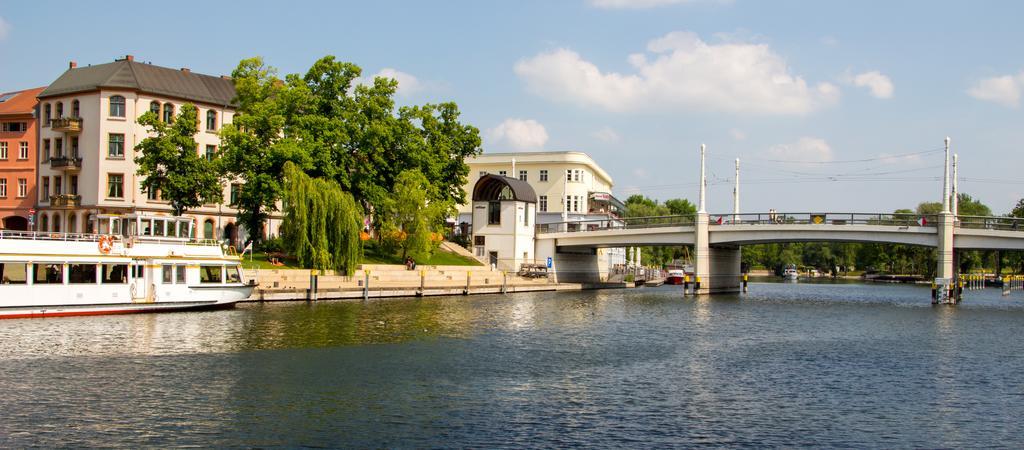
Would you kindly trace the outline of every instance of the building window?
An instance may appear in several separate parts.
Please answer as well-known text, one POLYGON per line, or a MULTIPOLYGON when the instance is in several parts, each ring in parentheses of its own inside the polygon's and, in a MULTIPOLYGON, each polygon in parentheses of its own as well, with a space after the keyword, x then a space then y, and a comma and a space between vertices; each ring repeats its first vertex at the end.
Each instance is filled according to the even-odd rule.
POLYGON ((69 179, 69 187, 68 192, 72 195, 78 195, 78 175, 71 175, 69 179))
POLYGON ((548 170, 544 169, 541 169, 539 175, 539 181, 544 182, 548 181, 548 170))
MULTIPOLYGON (((19 144, 19 154, 18 158, 23 160, 28 159, 29 155, 29 149, 27 141, 21 141, 19 144)), ((6 159, 6 150, 2 153, 4 153, 4 159, 6 159)))
POLYGON ((150 107, 149 111, 153 113, 156 117, 156 119, 160 120, 160 103, 155 101, 150 102, 150 107))
POLYGON ((151 188, 147 190, 147 199, 150 200, 154 201, 159 200, 159 193, 157 189, 153 189, 151 188))
POLYGON ((123 174, 108 174, 108 187, 107 198, 123 198, 124 194, 123 183, 123 174))
POLYGON ((501 221, 501 203, 497 201, 492 201, 488 203, 488 225, 500 225, 501 221))
POLYGON ((56 118, 62 118, 63 116, 63 102, 58 102, 56 103, 55 114, 56 118))
POLYGON ((234 206, 238 205, 239 198, 241 185, 237 183, 233 183, 230 187, 229 206, 234 206))
POLYGON ((519 170, 518 175, 518 179, 522 181, 527 181, 527 171, 525 170, 519 170))
POLYGON ((72 117, 77 118, 81 117, 80 116, 80 103, 77 99, 72 101, 72 117))
POLYGON ((529 219, 530 213, 529 215, 530 208, 530 204, 526 204, 524 210, 523 225, 527 227, 529 226, 529 219))
POLYGON ((17 198, 23 198, 27 196, 27 178, 18 178, 18 187, 17 198))
POLYGON ((113 158, 124 158, 124 134, 118 134, 112 133, 109 134, 108 153, 108 157, 113 158))
POLYGON ((50 158, 50 139, 43 139, 42 160, 43 163, 48 162, 50 158))
POLYGON ((54 194, 59 196, 63 193, 62 190, 63 185, 62 181, 63 181, 61 176, 55 176, 53 177, 54 183, 54 194))
POLYGON ((71 141, 70 142, 71 146, 70 151, 71 149, 71 156, 76 159, 79 155, 79 141, 78 137, 70 137, 71 141))
POLYGON ((216 111, 212 110, 208 110, 206 116, 206 131, 213 131, 217 129, 217 116, 216 111))
POLYGON ((27 131, 27 122, 3 122, 0 126, 0 131, 5 132, 23 132, 27 131))
POLYGON ((125 97, 119 95, 115 95, 110 97, 109 102, 109 115, 112 117, 125 117, 125 97))
POLYGON ((7 196, 7 179, 5 178, 0 178, 0 198, 6 198, 7 196))
POLYGON ((51 104, 48 103, 44 105, 44 120, 43 125, 45 126, 49 126, 49 123, 51 119, 51 104))
POLYGON ((61 138, 56 138, 55 137, 54 142, 55 157, 60 158, 64 157, 63 156, 63 139, 61 138))
POLYGON ((547 207, 548 199, 546 195, 543 195, 539 196, 539 211, 542 212, 547 212, 547 207))
POLYGON ((216 239, 214 232, 214 223, 212 219, 207 219, 204 223, 204 238, 209 239, 216 239))
POLYGON ((47 202, 49 199, 49 194, 50 190, 49 188, 50 184, 50 180, 48 176, 44 176, 41 178, 40 199, 41 202, 47 202))
POLYGON ((500 176, 507 176, 507 171, 503 170, 502 170, 498 172, 499 177, 500 176))
POLYGON ((8 143, 6 142, 0 142, 0 159, 4 160, 8 159, 8 143))
POLYGON ((166 123, 172 123, 174 115, 174 105, 170 103, 165 103, 163 106, 163 121, 166 123))
POLYGON ((213 160, 216 154, 216 146, 214 145, 206 145, 205 157, 208 161, 213 160))

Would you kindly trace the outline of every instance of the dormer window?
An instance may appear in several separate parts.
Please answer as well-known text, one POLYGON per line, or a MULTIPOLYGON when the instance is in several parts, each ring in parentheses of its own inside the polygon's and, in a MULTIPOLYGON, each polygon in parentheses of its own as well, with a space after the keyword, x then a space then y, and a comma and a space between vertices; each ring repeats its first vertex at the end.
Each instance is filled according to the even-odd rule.
POLYGON ((119 95, 115 95, 110 97, 109 102, 109 115, 112 117, 125 117, 125 110, 126 106, 125 97, 119 95))

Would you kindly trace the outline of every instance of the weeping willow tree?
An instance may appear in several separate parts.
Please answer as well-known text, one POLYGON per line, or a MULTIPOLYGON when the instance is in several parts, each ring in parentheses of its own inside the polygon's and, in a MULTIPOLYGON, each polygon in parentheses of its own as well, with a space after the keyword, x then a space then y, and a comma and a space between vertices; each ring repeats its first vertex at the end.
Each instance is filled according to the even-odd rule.
POLYGON ((311 178, 296 165, 288 161, 284 166, 284 208, 285 216, 281 226, 281 234, 287 249, 304 266, 323 270, 330 269, 349 275, 353 273, 361 256, 362 248, 360 235, 363 213, 350 194, 342 191, 336 182, 320 178, 311 178))

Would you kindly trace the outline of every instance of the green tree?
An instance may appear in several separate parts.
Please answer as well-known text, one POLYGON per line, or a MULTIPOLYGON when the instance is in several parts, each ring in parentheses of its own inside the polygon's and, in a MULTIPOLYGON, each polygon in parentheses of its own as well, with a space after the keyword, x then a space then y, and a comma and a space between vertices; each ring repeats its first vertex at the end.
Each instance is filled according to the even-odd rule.
POLYGON ((391 246, 400 250, 403 259, 408 256, 418 260, 428 259, 436 248, 438 242, 433 239, 438 233, 451 204, 441 201, 431 201, 431 193, 434 189, 423 174, 416 170, 406 170, 397 177, 390 199, 385 207, 386 215, 382 225, 383 235, 391 242, 391 246))
POLYGON ((363 213, 350 194, 343 192, 338 184, 332 180, 309 177, 298 165, 287 161, 284 165, 283 200, 285 216, 281 226, 282 237, 288 250, 304 266, 323 270, 332 269, 349 275, 353 273, 362 255, 362 244, 360 238, 363 213))
POLYGON ((170 203, 175 215, 179 216, 189 209, 208 203, 217 203, 223 200, 221 179, 218 175, 215 161, 211 161, 199 155, 195 135, 198 131, 197 122, 198 112, 193 104, 184 104, 179 113, 170 124, 163 122, 154 112, 147 112, 138 119, 138 123, 147 127, 153 135, 142 140, 135 148, 140 154, 134 159, 138 166, 137 174, 143 177, 142 188, 144 192, 159 192, 162 198, 170 203))

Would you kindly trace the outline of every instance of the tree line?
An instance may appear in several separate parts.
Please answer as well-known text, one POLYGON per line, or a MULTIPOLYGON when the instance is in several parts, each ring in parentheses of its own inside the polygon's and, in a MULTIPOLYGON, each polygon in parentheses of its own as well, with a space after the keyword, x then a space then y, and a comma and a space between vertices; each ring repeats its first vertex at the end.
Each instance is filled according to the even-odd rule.
POLYGON ((163 123, 156 114, 146 113, 138 121, 149 128, 152 135, 138 144, 138 172, 145 192, 158 192, 171 203, 176 216, 204 204, 223 202, 222 185, 227 180, 242 180, 233 204, 250 240, 261 240, 267 219, 279 210, 285 216, 280 232, 284 248, 309 267, 352 272, 361 255, 362 241, 372 232, 386 248, 406 256, 423 256, 433 249, 445 217, 466 200, 463 186, 469 171, 464 158, 482 153, 478 128, 461 122, 459 109, 454 102, 397 107, 394 98, 398 88, 397 80, 381 77, 361 83, 362 69, 356 65, 327 55, 315 62, 305 74, 289 74, 281 77, 259 57, 242 60, 231 74, 235 88, 237 109, 231 123, 224 124, 219 131, 221 145, 215 155, 200 155, 194 137, 198 127, 195 106, 185 105, 171 123, 163 123))
MULTIPOLYGON (((874 271, 896 274, 918 275, 927 278, 934 277, 937 263, 935 249, 927 247, 899 244, 865 243, 807 242, 760 244, 742 246, 742 262, 746 267, 772 270, 780 273, 786 265, 793 264, 803 267, 817 269, 823 272, 874 271)), ((1024 274, 1024 255, 1020 252, 996 251, 962 251, 959 258, 960 272, 965 273, 983 269, 1000 272, 1005 268, 1024 274)), ((645 217, 667 215, 684 215, 696 213, 695 207, 687 199, 670 199, 663 203, 641 195, 633 195, 626 200, 626 217, 645 217)), ((664 266, 680 259, 687 259, 691 253, 687 247, 642 247, 642 263, 658 266, 664 266)), ((958 196, 958 214, 968 216, 993 216, 991 208, 968 194, 961 192, 958 196)), ((941 202, 923 202, 913 209, 897 209, 893 214, 922 215, 939 214, 943 208, 941 202)), ((1024 198, 1005 216, 1024 218, 1024 198)))

